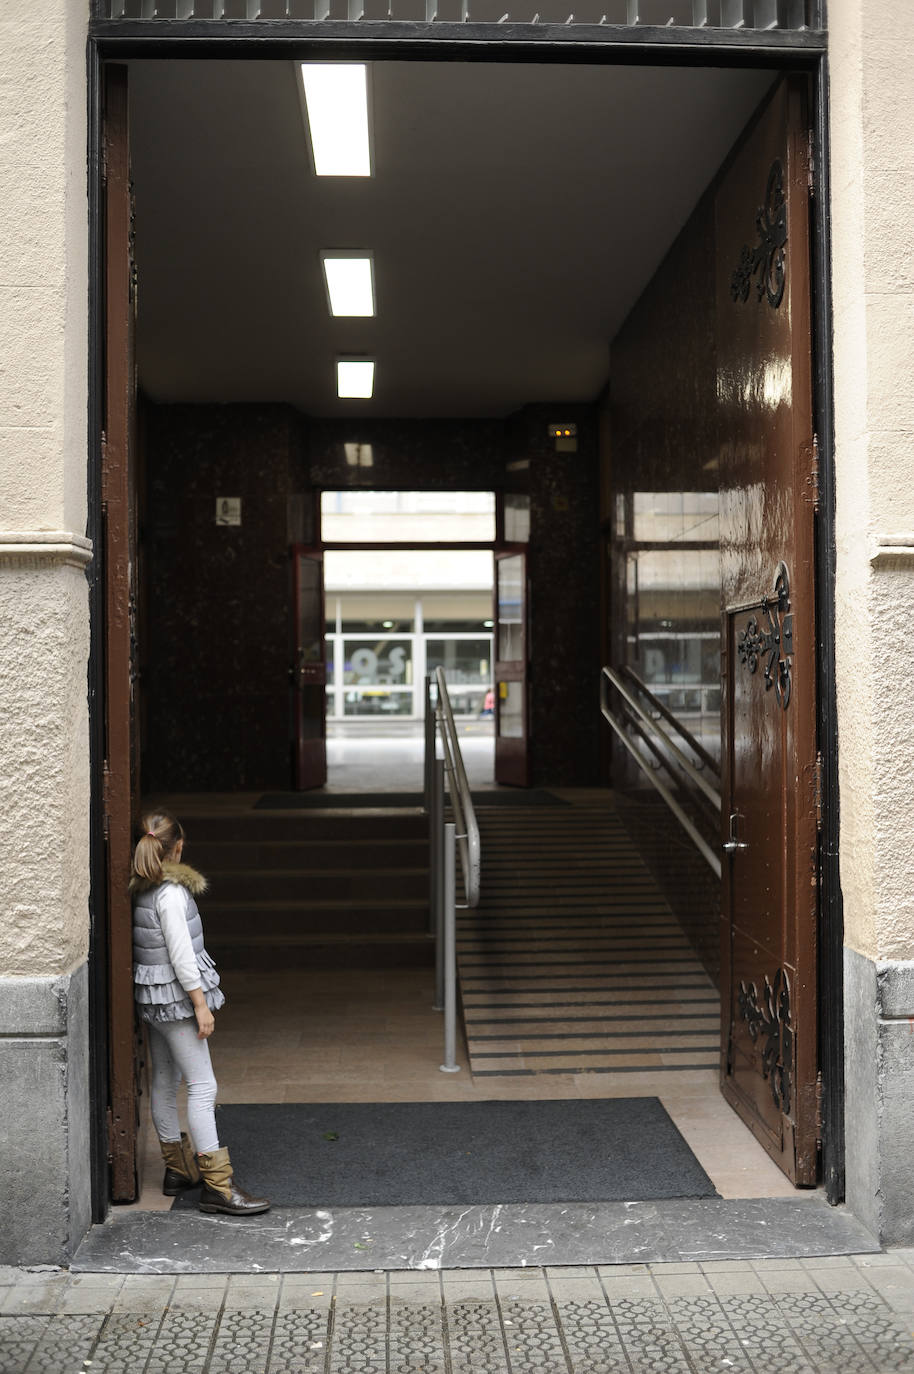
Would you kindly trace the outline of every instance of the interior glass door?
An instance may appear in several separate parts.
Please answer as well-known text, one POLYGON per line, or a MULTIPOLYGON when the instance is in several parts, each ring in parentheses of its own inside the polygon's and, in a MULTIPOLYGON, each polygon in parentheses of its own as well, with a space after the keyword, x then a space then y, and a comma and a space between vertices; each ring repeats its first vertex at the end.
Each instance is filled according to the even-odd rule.
POLYGON ((529 780, 529 743, 527 673, 528 646, 526 552, 499 552, 495 556, 495 778, 497 783, 527 787, 529 780))
POLYGON ((293 782, 296 790, 307 790, 323 786, 327 780, 326 733, 326 665, 323 560, 320 552, 296 546, 293 550, 293 637, 294 655, 291 667, 293 731, 293 782))

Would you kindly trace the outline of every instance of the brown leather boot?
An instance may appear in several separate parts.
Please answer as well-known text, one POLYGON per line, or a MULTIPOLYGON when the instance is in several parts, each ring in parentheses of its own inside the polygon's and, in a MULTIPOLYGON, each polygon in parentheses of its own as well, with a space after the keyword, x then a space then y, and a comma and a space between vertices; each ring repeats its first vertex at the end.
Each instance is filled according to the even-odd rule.
POLYGON ((223 1147, 215 1151, 198 1155, 199 1166, 203 1181, 203 1187, 198 1205, 201 1213, 223 1213, 231 1215, 251 1215, 267 1211, 271 1205, 269 1199, 252 1197, 234 1182, 232 1168, 227 1148, 223 1147))
POLYGON ((176 1196, 185 1189, 196 1186, 200 1183, 201 1177, 193 1149, 186 1134, 182 1133, 179 1141, 160 1141, 160 1147, 166 1167, 163 1183, 163 1194, 171 1197, 176 1196))

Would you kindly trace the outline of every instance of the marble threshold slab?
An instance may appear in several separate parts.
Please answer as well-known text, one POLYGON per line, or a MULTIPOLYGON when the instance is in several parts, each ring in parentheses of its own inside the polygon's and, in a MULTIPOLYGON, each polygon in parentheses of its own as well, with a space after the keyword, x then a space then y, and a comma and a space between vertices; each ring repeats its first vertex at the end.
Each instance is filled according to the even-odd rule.
POLYGON ((512 1204, 503 1206, 279 1209, 251 1218, 211 1217, 189 1211, 111 1213, 106 1222, 92 1228, 70 1267, 76 1273, 233 1273, 419 1270, 680 1262, 734 1259, 795 1258, 878 1252, 880 1247, 870 1234, 845 1208, 831 1208, 819 1193, 791 1198, 744 1200, 717 1199, 595 1204, 512 1204))

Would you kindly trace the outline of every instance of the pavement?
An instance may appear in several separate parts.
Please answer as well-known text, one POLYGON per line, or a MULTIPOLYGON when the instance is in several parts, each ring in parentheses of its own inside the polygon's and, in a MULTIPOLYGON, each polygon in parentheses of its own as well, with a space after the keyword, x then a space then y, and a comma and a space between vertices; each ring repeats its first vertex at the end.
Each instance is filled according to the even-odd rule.
POLYGON ((0 1373, 5 1374, 299 1374, 526 1374, 709 1374, 714 1371, 760 1374, 878 1374, 914 1369, 914 1248, 886 1252, 798 1259, 715 1260, 702 1262, 328 1273, 156 1274, 73 1273, 60 1269, 0 1269, 0 1373))

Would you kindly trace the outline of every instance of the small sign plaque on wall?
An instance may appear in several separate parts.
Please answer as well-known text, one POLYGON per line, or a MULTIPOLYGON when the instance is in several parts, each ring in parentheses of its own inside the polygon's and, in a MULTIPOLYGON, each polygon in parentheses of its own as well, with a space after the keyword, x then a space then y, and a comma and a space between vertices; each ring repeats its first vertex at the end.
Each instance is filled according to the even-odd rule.
POLYGON ((233 497, 221 497, 216 499, 216 524, 224 526, 240 526, 242 522, 241 511, 241 498, 233 497))

